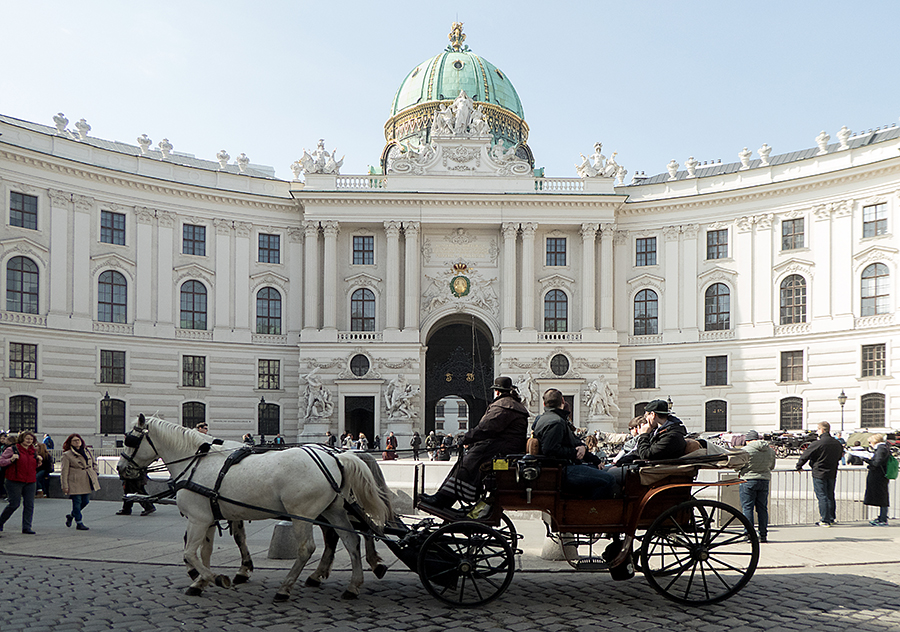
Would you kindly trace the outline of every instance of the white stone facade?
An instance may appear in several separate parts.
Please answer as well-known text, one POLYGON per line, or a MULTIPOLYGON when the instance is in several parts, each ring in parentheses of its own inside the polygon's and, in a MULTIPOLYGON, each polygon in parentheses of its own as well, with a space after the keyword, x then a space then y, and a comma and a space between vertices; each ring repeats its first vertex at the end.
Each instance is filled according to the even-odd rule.
MULTIPOLYGON (((307 172, 304 181, 281 181, 249 168, 192 160, 59 133, 56 129, 0 117, 0 261, 2 365, 0 427, 11 426, 23 402, 36 402, 37 431, 59 437, 78 431, 100 446, 102 406, 120 401, 127 419, 143 411, 182 421, 186 402, 199 402, 213 434, 231 438, 258 432, 261 397, 286 439, 313 441, 348 429, 358 406, 369 434, 397 433, 402 449, 414 429, 426 436, 429 400, 428 348, 433 335, 450 322, 470 326, 488 339, 493 375, 509 375, 528 391, 535 414, 545 388, 556 387, 572 398, 578 426, 620 431, 640 402, 667 397, 692 431, 710 430, 707 402, 724 402, 716 420, 732 431, 778 429, 783 399, 797 398, 797 419, 804 428, 824 419, 840 426, 839 393, 846 393, 845 429, 862 425, 862 407, 883 404, 885 427, 900 414, 900 392, 894 379, 893 342, 897 340, 898 242, 893 224, 900 198, 900 136, 894 128, 791 156, 723 165, 699 165, 617 186, 612 177, 535 178, 492 151, 489 138, 437 139, 433 154, 403 158, 412 166, 380 177, 307 172), (9 265, 25 257, 37 267, 37 314, 21 308, 9 265), (110 271, 124 279, 124 315, 110 323, 101 313, 101 276, 110 271), (184 327, 183 288, 192 280, 206 297, 205 327, 184 327), (35 228, 21 227, 13 219, 20 196, 37 200, 35 228), (102 351, 124 352, 124 383, 102 372, 102 351), (204 358, 203 386, 185 386, 185 356, 204 358), (107 243, 101 223, 112 214, 124 220, 124 244, 107 243), (782 286, 791 275, 804 285, 790 296, 799 301, 783 325, 782 286), (263 323, 257 315, 261 295, 279 297, 280 317, 263 323), (728 304, 707 328, 707 292, 727 292, 728 304), (203 254, 187 254, 185 225, 204 229, 203 254), (553 297, 566 299, 564 318, 546 330, 545 310, 553 297), (657 317, 636 322, 636 302, 644 306, 650 291, 656 294, 657 317), (260 378, 261 364, 276 369, 277 388, 260 378), (655 377, 650 388, 636 385, 646 377, 651 360, 655 377), (709 233, 719 242, 713 259, 708 256, 709 233), (354 292, 365 300, 354 315, 354 292), (37 356, 22 363, 23 348, 37 356)), ((459 341, 467 353, 475 338, 459 341)))

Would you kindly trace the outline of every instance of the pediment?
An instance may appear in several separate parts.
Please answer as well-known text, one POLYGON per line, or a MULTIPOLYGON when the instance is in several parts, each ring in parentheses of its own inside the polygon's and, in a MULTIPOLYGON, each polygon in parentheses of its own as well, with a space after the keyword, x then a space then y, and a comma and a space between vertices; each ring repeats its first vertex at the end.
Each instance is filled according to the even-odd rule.
POLYGON ((874 245, 854 255, 853 259, 858 262, 875 258, 885 259, 893 261, 894 258, 898 251, 898 249, 884 246, 882 245, 874 245))
POLYGON ((269 285, 278 287, 283 290, 289 286, 289 278, 271 271, 263 271, 250 276, 251 284, 252 289, 260 286, 269 285))
POLYGON ((382 281, 382 279, 373 275, 363 272, 344 278, 345 283, 351 286, 360 285, 372 287, 377 287, 382 281))
POLYGON ((575 283, 574 279, 558 273, 556 273, 538 280, 543 289, 556 288, 562 288, 571 289, 575 283))
POLYGON ((215 272, 205 267, 192 262, 191 264, 175 267, 173 271, 176 284, 186 278, 198 278, 204 280, 211 287, 215 278, 215 272))
POLYGON ((96 255, 91 258, 91 267, 92 275, 95 275, 101 268, 112 268, 128 272, 130 276, 134 277, 134 273, 136 268, 136 263, 131 260, 116 253, 108 253, 110 254, 96 255))
POLYGON ((777 277, 789 272, 802 272, 810 274, 815 267, 815 263, 811 261, 798 258, 791 258, 773 267, 773 275, 777 277))
POLYGON ((652 287, 661 290, 665 287, 665 278, 660 276, 648 273, 643 273, 627 281, 630 292, 639 287, 652 287))
POLYGON ((698 277, 702 285, 713 282, 724 281, 734 282, 738 274, 736 271, 731 270, 718 266, 716 266, 699 274, 698 277))

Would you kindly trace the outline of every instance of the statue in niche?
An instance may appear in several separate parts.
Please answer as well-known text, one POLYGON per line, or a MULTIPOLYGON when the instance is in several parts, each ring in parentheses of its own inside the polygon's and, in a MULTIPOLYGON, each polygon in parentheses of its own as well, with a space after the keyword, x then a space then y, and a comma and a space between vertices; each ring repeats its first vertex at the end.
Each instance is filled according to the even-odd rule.
POLYGON ((331 398, 331 395, 325 386, 319 372, 319 367, 314 367, 305 377, 306 419, 317 418, 326 418, 330 417, 334 409, 334 404, 331 398))
POLYGON ((605 416, 610 417, 619 412, 619 408, 615 401, 615 396, 611 387, 605 377, 601 375, 599 379, 594 381, 589 384, 587 390, 584 392, 582 400, 586 407, 588 412, 588 416, 592 418, 605 416))

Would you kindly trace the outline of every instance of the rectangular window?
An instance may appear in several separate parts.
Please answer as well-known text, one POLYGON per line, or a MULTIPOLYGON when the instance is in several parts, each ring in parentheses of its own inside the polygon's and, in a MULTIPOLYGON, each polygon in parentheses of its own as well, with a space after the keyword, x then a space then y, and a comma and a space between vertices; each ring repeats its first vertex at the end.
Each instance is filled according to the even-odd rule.
POLYGON ((873 345, 863 345, 862 350, 862 377, 873 377, 886 375, 886 344, 875 344, 873 345))
POLYGON ((33 230, 37 230, 37 197, 16 192, 10 192, 10 225, 33 230))
POLYGON ((101 211, 101 227, 100 242, 105 243, 119 245, 125 245, 125 214, 108 211, 101 211))
POLYGON ((108 384, 125 384, 125 351, 100 350, 100 382, 108 384))
POLYGON ((9 350, 10 357, 9 372, 9 378, 28 379, 37 379, 37 344, 14 343, 10 343, 9 350))
POLYGON ((191 356, 185 355, 183 358, 183 380, 182 385, 189 387, 205 387, 206 383, 205 376, 205 362, 206 358, 203 356, 191 356))
POLYGON ((635 388, 643 389, 648 388, 656 388, 656 383, 655 378, 656 374, 655 367, 655 360, 635 360, 635 388))
POLYGON ((546 243, 546 266, 566 266, 566 238, 547 238, 546 243))
POLYGON ((636 241, 636 266, 652 266, 657 264, 657 260, 656 237, 638 238, 636 241))
POLYGON ((353 236, 353 265, 374 265, 374 236, 353 236))
POLYGON ((782 250, 788 250, 802 248, 804 247, 804 218, 798 218, 800 219, 782 220, 782 250))
POLYGON ((728 258, 728 229, 722 229, 720 230, 713 230, 707 231, 707 260, 728 258))
POLYGON ((882 203, 863 207, 863 237, 870 237, 887 234, 887 211, 885 203, 882 203))
POLYGON ((803 351, 788 351, 781 353, 781 371, 780 382, 798 382, 803 380, 803 351))
POLYGON ((468 415, 467 402, 458 402, 458 418, 466 418, 468 415))
POLYGON ((706 359, 706 386, 728 385, 727 372, 727 356, 708 356, 706 359))
POLYGON ((280 360, 272 360, 260 359, 258 362, 258 389, 263 390, 276 390, 280 389, 280 360))
POLYGON ((203 226, 183 224, 183 254, 202 256, 206 256, 205 242, 206 228, 203 226))
POLYGON ((260 234, 259 237, 258 259, 260 263, 280 264, 280 235, 266 234, 260 234))

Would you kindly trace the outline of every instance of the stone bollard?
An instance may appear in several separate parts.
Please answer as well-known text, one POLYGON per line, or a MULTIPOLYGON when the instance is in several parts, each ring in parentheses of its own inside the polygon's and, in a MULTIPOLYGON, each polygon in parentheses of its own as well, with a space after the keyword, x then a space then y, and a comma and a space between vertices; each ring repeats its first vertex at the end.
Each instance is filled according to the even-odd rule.
POLYGON ((275 526, 268 551, 267 555, 268 559, 296 559, 298 552, 299 544, 294 534, 291 521, 278 521, 275 526))

